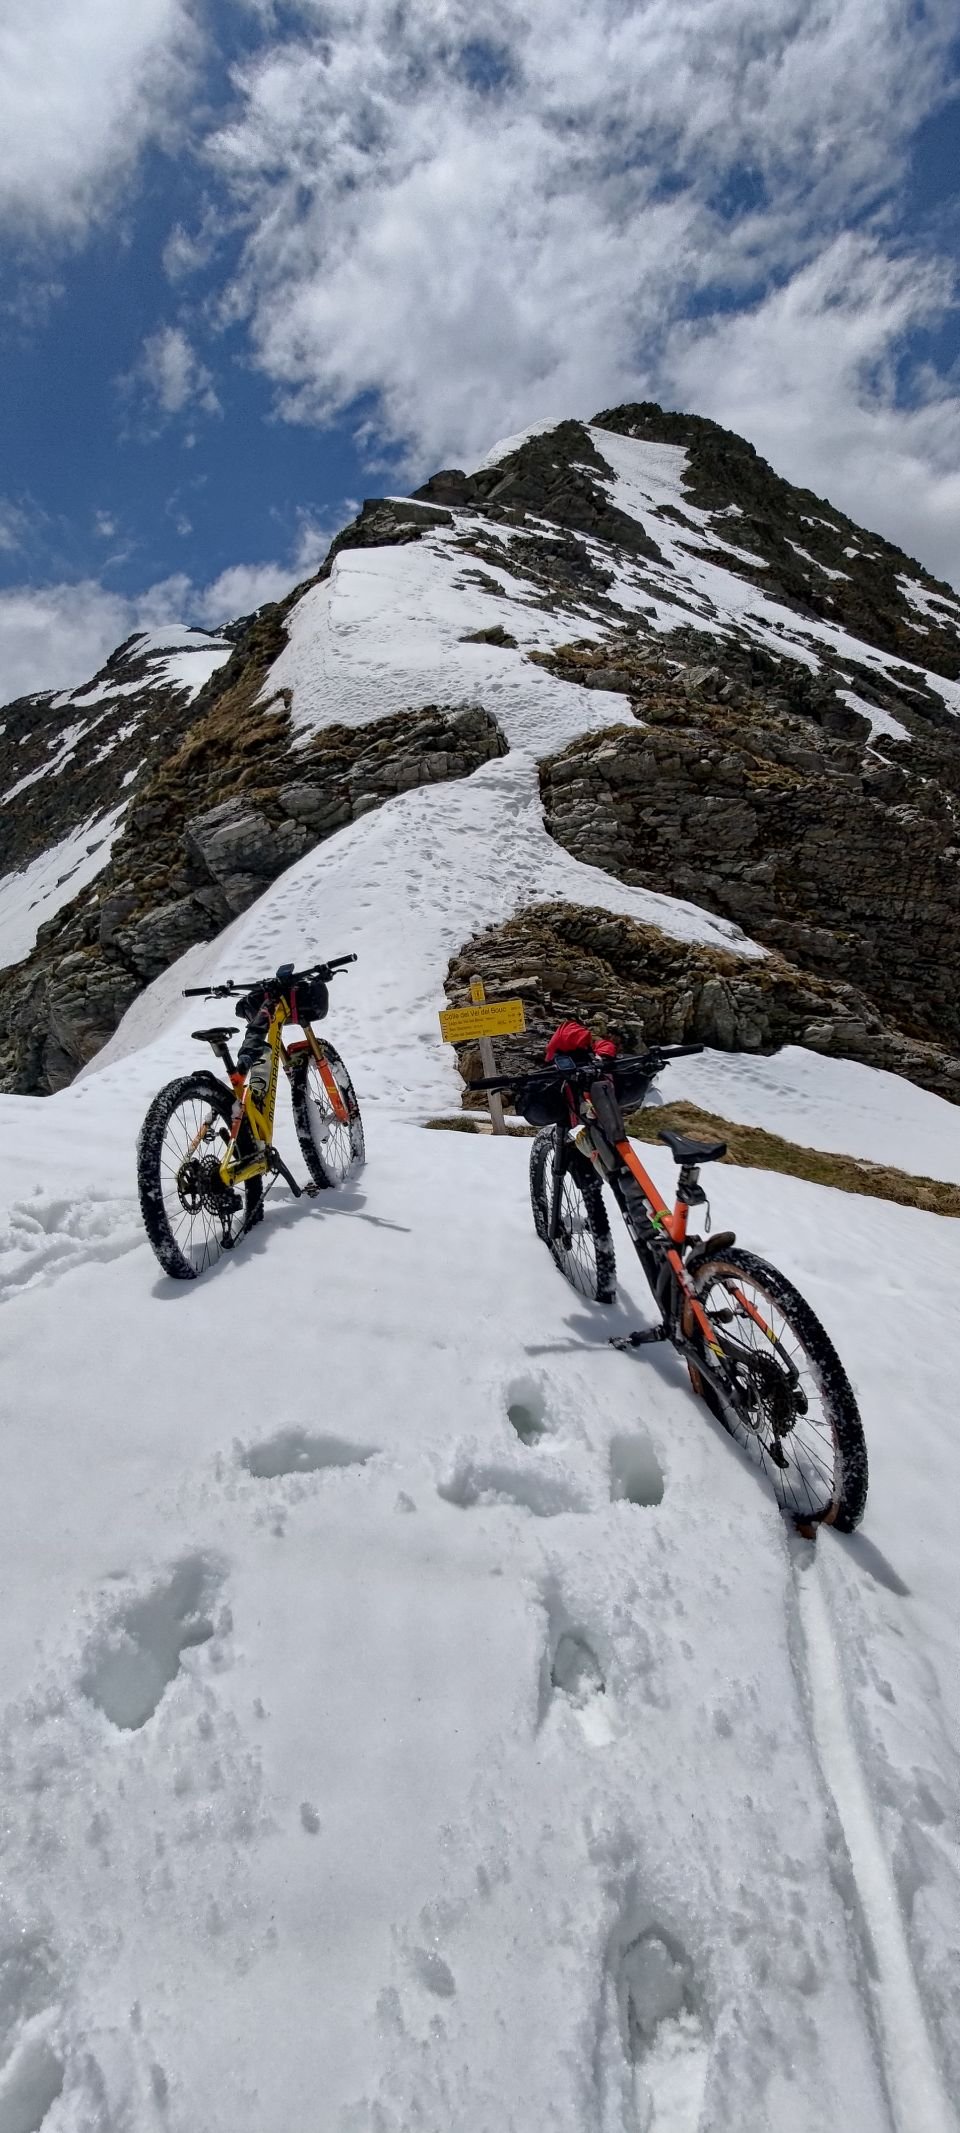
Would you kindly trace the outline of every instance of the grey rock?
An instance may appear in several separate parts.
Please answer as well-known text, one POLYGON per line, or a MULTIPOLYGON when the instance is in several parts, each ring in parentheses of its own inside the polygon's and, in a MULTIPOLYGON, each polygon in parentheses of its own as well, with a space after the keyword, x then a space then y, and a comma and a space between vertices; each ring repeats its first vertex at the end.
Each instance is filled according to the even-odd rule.
POLYGON ((209 937, 212 928, 209 915, 194 897, 190 896, 159 908, 145 916, 133 928, 117 930, 114 944, 144 977, 150 979, 159 974, 198 940, 209 937))
POLYGON ((128 881, 109 892, 100 903, 99 938, 102 946, 112 945, 118 931, 126 922, 135 909, 139 899, 137 890, 133 882, 128 881))

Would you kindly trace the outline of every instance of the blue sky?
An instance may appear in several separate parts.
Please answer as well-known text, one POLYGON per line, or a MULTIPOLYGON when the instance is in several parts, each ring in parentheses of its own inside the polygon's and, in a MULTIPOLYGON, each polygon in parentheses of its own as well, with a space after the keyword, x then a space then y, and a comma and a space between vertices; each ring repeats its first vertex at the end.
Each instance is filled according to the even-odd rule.
POLYGON ((648 394, 713 416, 748 435, 777 466, 899 541, 939 573, 960 578, 960 315, 956 307, 960 62, 952 0, 586 0, 417 0, 72 0, 6 0, 0 31, 0 702, 19 689, 81 681, 128 628, 174 615, 211 626, 277 593, 316 565, 331 534, 364 495, 407 486, 440 464, 465 463, 518 426, 648 394))

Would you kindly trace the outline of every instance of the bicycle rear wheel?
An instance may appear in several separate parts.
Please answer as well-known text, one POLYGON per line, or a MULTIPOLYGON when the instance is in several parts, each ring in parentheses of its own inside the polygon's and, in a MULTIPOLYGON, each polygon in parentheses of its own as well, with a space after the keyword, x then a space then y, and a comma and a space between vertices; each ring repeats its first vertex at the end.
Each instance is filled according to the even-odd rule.
POLYGON ((362 1168, 365 1157, 364 1135, 358 1102, 350 1074, 336 1050, 328 1042, 314 1039, 322 1059, 322 1068, 312 1053, 302 1053, 296 1056, 291 1075, 291 1096, 295 1128, 310 1177, 318 1186, 333 1188, 341 1185, 362 1168), (345 1118, 338 1117, 327 1081, 335 1086, 345 1118))
POLYGON ((748 1251, 729 1247, 691 1272, 697 1297, 722 1338, 725 1333, 751 1354, 751 1364, 734 1365, 730 1389, 722 1390, 692 1364, 687 1364, 693 1388, 762 1470, 785 1514, 804 1530, 826 1522, 845 1532, 855 1529, 864 1513, 868 1482, 867 1449, 856 1399, 838 1355, 813 1310, 780 1271, 748 1251))
POLYGON ((617 1294, 615 1252, 601 1186, 589 1163, 576 1148, 566 1146, 558 1235, 551 1241, 548 1236, 557 1145, 557 1129, 551 1125, 539 1131, 532 1144, 530 1159, 530 1194, 536 1233, 548 1246, 555 1263, 576 1293, 603 1304, 613 1303, 617 1294))
MULTIPOLYGON (((232 1092, 211 1073, 200 1072, 171 1083, 159 1092, 148 1112, 138 1140, 138 1185, 141 1210, 148 1237, 163 1270, 174 1279, 194 1279, 214 1264, 262 1214, 262 1178, 256 1176, 234 1191, 224 1187, 218 1172, 228 1139, 233 1105, 232 1092)), ((254 1156, 254 1145, 248 1127, 244 1126, 237 1142, 241 1158, 254 1156)))

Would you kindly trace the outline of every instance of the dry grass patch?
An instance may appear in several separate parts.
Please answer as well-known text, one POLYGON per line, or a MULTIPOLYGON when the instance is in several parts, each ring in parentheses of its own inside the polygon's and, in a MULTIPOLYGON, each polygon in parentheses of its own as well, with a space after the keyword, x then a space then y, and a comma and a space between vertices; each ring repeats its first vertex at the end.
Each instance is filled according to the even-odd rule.
POLYGON ((742 1125, 703 1110, 689 1102, 682 1101, 632 1112, 627 1121, 630 1137, 655 1144, 663 1127, 727 1143, 726 1164, 768 1170, 863 1196, 879 1198, 955 1218, 960 1217, 960 1186, 851 1157, 808 1148, 758 1127, 742 1125))

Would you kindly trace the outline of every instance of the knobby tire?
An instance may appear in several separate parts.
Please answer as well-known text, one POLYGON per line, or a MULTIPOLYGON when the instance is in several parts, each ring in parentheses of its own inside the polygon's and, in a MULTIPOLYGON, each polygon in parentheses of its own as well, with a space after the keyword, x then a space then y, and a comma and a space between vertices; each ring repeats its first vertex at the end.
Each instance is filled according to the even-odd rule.
MULTIPOLYGON (((174 1081, 160 1091, 149 1108, 138 1139, 137 1173, 140 1205, 147 1236, 161 1266, 171 1279, 194 1280, 217 1261, 223 1252, 262 1217, 263 1178, 253 1177, 236 1189, 242 1198, 242 1210, 236 1210, 227 1226, 229 1245, 224 1245, 220 1216, 206 1217, 200 1212, 192 1223, 185 1208, 176 1213, 177 1117, 181 1112, 197 1122, 208 1113, 216 1132, 220 1126, 229 1130, 233 1107, 232 1091, 211 1073, 201 1071, 174 1081)), ((247 1125, 238 1136, 238 1153, 242 1159, 254 1156, 254 1145, 247 1125)), ((217 1137, 204 1146, 204 1153, 222 1155, 227 1144, 217 1137)))
POLYGON ((536 1234, 546 1244, 560 1272, 579 1295, 603 1304, 612 1304, 616 1297, 616 1272, 615 1251, 601 1185, 587 1159, 576 1148, 566 1147, 562 1210, 570 1241, 566 1244, 562 1235, 550 1241, 548 1235, 557 1129, 548 1125, 537 1134, 530 1149, 530 1195, 536 1234))
MULTIPOLYGON (((783 1345, 793 1344, 795 1363, 802 1354, 801 1384, 822 1413, 824 1428, 807 1430, 808 1416, 798 1420, 796 1444, 787 1434, 778 1447, 792 1462, 786 1471, 775 1463, 763 1435, 692 1364, 688 1365, 692 1385, 730 1434, 756 1458, 786 1514, 802 1526, 828 1523, 847 1533, 855 1529, 864 1514, 868 1483, 868 1455, 856 1398, 837 1353, 812 1308, 779 1270, 747 1250, 729 1247, 691 1272, 696 1295, 710 1315, 710 1292, 719 1288, 727 1303, 732 1302, 731 1282, 750 1283, 774 1307, 770 1320, 776 1333, 778 1313, 783 1322, 783 1345)), ((738 1322, 738 1338, 744 1333, 742 1312, 738 1322)), ((763 1352, 759 1335, 756 1352, 763 1352)))
POLYGON ((295 1058, 291 1078, 291 1101, 297 1138, 311 1179, 319 1188, 336 1188, 358 1173, 365 1160, 364 1134, 357 1097, 348 1070, 334 1047, 324 1040, 314 1040, 333 1075, 348 1114, 346 1125, 337 1120, 312 1054, 300 1054, 295 1058))

